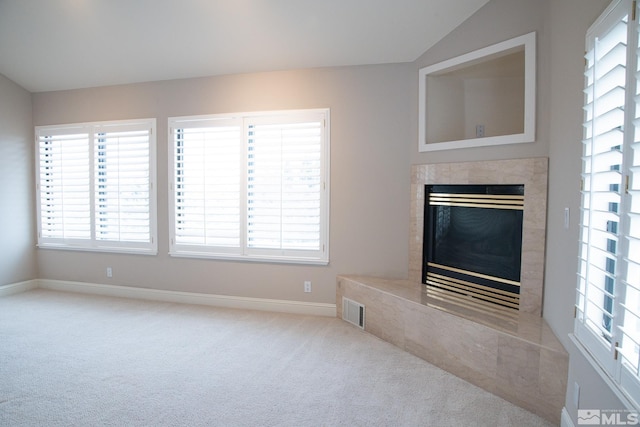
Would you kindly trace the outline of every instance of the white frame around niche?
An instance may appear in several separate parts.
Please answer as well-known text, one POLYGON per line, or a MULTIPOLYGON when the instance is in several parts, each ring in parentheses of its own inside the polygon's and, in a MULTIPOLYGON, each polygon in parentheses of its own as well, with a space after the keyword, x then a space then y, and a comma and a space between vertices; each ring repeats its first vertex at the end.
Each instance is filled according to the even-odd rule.
POLYGON ((419 152, 423 152, 474 147, 533 142, 535 138, 536 83, 536 33, 533 32, 486 47, 436 64, 424 67, 419 70, 419 102, 418 109, 419 135, 418 148, 419 152), (464 66, 464 64, 482 61, 482 57, 489 57, 518 47, 524 45, 525 59, 524 117, 524 133, 439 142, 427 142, 426 138, 427 90, 426 80, 429 75, 464 66))

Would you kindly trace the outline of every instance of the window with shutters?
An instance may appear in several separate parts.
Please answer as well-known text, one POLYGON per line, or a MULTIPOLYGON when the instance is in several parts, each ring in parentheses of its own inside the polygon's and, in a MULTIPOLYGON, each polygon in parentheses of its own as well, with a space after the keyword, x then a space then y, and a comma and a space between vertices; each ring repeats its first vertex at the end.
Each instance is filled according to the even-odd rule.
POLYGON ((616 387, 636 408, 640 408, 640 306, 640 105, 638 30, 636 2, 628 0, 615 0, 588 31, 586 39, 586 54, 583 157, 581 226, 576 313, 575 336, 584 346, 616 387))
POLYGON ((329 110, 323 109, 169 118, 171 183, 170 198, 170 253, 175 256, 187 256, 319 264, 328 264, 329 182, 329 110))
POLYGON ((38 247, 49 248, 142 253, 156 254, 157 250, 156 240, 155 155, 155 118, 146 120, 88 123, 69 125, 36 127, 37 160, 36 164, 37 174, 38 247))

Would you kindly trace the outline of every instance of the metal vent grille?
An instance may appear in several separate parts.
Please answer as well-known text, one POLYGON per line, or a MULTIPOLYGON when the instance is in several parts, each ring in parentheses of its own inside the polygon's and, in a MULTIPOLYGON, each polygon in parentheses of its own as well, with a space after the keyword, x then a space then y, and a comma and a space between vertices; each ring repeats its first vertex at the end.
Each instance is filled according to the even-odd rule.
POLYGON ((342 300, 342 318, 346 321, 355 325, 364 330, 365 318, 365 306, 361 304, 347 298, 343 297, 342 300))

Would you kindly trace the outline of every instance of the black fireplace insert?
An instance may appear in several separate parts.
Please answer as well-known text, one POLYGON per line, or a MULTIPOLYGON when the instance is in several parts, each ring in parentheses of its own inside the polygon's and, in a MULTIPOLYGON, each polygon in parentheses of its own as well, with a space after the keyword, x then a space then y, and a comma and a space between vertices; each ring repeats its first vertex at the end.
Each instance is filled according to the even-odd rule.
POLYGON ((423 283, 432 288, 449 292, 484 303, 496 304, 517 310, 519 300, 521 269, 524 185, 426 185, 425 193, 423 265, 423 283))

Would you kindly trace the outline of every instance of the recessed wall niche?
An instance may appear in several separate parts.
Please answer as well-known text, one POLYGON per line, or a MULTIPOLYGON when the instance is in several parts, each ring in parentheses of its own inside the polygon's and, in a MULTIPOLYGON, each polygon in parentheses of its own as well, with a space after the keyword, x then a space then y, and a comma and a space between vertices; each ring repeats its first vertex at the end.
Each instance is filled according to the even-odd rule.
POLYGON ((516 143, 531 142, 535 140, 535 33, 529 33, 437 64, 421 68, 419 74, 419 151, 428 151, 516 143))

